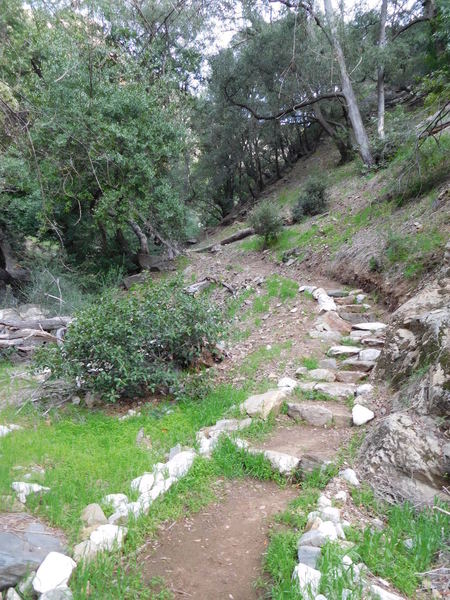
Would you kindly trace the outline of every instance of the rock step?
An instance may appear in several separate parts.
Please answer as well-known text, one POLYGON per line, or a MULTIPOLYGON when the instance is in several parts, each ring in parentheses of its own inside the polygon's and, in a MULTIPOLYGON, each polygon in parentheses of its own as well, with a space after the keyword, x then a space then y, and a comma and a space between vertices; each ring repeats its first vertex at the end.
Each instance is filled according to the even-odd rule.
POLYGON ((341 311, 353 313, 367 313, 367 312, 371 307, 370 305, 366 304, 343 304, 339 305, 339 312, 341 312, 341 311))
POLYGON ((339 399, 345 399, 349 396, 355 395, 357 387, 358 386, 352 383, 334 382, 302 382, 298 383, 297 388, 305 392, 312 391, 317 391, 322 392, 333 398, 339 399))
POLYGON ((325 403, 311 402, 288 402, 288 408, 287 413, 291 418, 304 420, 309 424, 317 427, 321 427, 329 425, 333 425, 336 427, 349 427, 352 423, 352 413, 344 406, 330 402, 325 403))
POLYGON ((346 367, 354 368, 359 371, 369 371, 373 369, 376 363, 373 361, 364 361, 357 358, 351 358, 343 360, 342 365, 346 367))
POLYGON ((355 355, 359 354, 362 349, 361 347, 344 345, 337 345, 329 348, 327 355, 330 356, 336 356, 355 355))
POLYGON ((361 323, 366 323, 373 322, 376 315, 370 312, 364 313, 357 313, 346 311, 340 311, 339 314, 341 317, 343 319, 354 325, 361 323))
POLYGON ((353 324, 353 329, 359 330, 372 331, 379 331, 384 329, 388 326, 385 323, 374 321, 369 322, 363 321, 362 322, 353 324))

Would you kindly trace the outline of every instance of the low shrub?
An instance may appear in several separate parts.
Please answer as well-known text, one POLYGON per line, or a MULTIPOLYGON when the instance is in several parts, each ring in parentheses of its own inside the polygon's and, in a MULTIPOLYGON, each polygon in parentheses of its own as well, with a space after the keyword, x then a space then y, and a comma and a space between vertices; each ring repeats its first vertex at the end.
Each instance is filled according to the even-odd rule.
POLYGON ((278 206, 267 201, 265 201, 256 206, 251 213, 248 221, 255 231, 256 234, 262 236, 264 241, 264 246, 266 246, 277 239, 283 227, 283 222, 279 212, 278 206))
POLYGON ((167 389, 172 392, 177 390, 182 369, 192 366, 206 348, 212 349, 222 331, 220 315, 204 299, 191 297, 183 289, 183 281, 177 278, 161 282, 149 282, 127 295, 114 291, 105 292, 97 302, 87 306, 78 312, 73 323, 69 326, 63 346, 47 346, 36 353, 35 363, 38 368, 49 367, 54 376, 76 380, 83 389, 92 391, 109 401, 115 401, 118 397, 148 390, 167 389))
POLYGON ((317 177, 312 177, 307 182, 304 189, 300 195, 296 204, 292 212, 293 222, 299 222, 306 216, 312 216, 323 213, 326 209, 327 205, 326 190, 326 183, 317 177))

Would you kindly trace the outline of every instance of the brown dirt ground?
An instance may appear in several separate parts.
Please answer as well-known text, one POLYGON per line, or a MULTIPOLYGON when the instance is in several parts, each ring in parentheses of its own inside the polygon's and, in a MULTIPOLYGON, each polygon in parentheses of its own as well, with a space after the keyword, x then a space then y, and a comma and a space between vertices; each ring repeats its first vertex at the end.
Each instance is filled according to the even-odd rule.
POLYGON ((186 518, 166 527, 159 537, 137 560, 143 565, 144 578, 148 581, 156 577, 161 577, 175 598, 190 598, 200 600, 254 600, 263 597, 254 584, 262 575, 261 559, 267 547, 269 526, 272 517, 287 506, 288 502, 297 495, 294 487, 281 488, 271 482, 261 482, 247 479, 240 481, 225 481, 223 488, 223 498, 192 518, 186 518))

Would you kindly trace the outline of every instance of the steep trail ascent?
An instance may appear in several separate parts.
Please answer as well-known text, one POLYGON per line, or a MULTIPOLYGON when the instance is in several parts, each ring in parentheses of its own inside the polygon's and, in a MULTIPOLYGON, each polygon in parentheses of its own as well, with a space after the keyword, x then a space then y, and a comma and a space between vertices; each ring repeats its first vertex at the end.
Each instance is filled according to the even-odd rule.
MULTIPOLYGON (((360 352, 383 344, 383 333, 353 330, 351 321, 341 319, 340 313, 353 322, 386 319, 385 311, 380 307, 357 303, 354 294, 345 301, 345 290, 332 311, 319 312, 318 302, 308 292, 267 297, 267 283, 274 275, 299 285, 311 283, 327 290, 343 289, 338 283, 323 278, 313 282, 299 267, 276 264, 266 254, 245 252, 237 242, 219 253, 195 254, 184 273, 186 280, 198 281, 208 276, 225 283, 227 287, 217 286, 210 292, 213 299, 221 303, 229 294, 229 288, 233 288, 235 297, 246 296, 234 317, 237 330, 245 333, 227 346, 224 361, 215 367, 218 379, 241 385, 249 378, 286 391, 287 415, 274 410, 275 426, 264 440, 240 442, 252 451, 274 451, 275 464, 280 456, 289 455, 306 471, 334 460, 341 449, 347 445, 354 433, 351 408, 359 386, 367 381, 373 361, 360 361, 362 370, 358 370, 358 354, 353 357, 354 367, 341 364, 351 353, 331 358, 327 356, 327 349, 338 344, 343 336, 352 336, 352 345, 357 345, 360 352), (360 343, 362 338, 373 338, 369 344, 360 343)), ((242 480, 220 480, 216 482, 218 500, 200 513, 162 527, 156 539, 150 540, 138 558, 147 582, 160 578, 176 598, 248 600, 267 597, 267 590, 257 586, 264 580, 263 561, 274 516, 286 508, 291 500, 299 495, 300 485, 289 479, 285 488, 272 483, 246 478, 242 480)), ((355 401, 365 404, 360 394, 355 401)))

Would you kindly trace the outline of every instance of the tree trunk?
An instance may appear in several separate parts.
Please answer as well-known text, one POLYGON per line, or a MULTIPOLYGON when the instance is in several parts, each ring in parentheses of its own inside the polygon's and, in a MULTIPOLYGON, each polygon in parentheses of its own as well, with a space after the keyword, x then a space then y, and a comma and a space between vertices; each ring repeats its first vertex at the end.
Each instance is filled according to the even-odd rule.
POLYGON ((357 145, 362 159, 366 165, 371 166, 374 162, 371 152, 368 138, 359 109, 351 81, 348 73, 344 55, 338 36, 332 7, 331 0, 324 0, 325 11, 331 31, 331 40, 338 64, 341 76, 342 91, 347 102, 349 116, 357 145))
POLYGON ((140 247, 139 253, 142 254, 149 255, 148 241, 147 237, 138 224, 134 220, 129 220, 128 223, 138 239, 140 247))
POLYGON ((319 103, 314 104, 314 114, 318 122, 322 127, 327 134, 332 138, 336 145, 338 149, 341 156, 340 163, 344 164, 350 160, 352 154, 351 149, 339 135, 335 127, 328 122, 324 116, 320 108, 319 103))
MULTIPOLYGON (((384 127, 385 107, 384 66, 382 59, 378 67, 377 84, 378 121, 377 124, 378 135, 380 139, 384 139, 385 135, 384 127)), ((387 8, 388 0, 382 0, 380 19, 380 27, 378 45, 381 52, 383 51, 386 45, 386 30, 387 8)))

